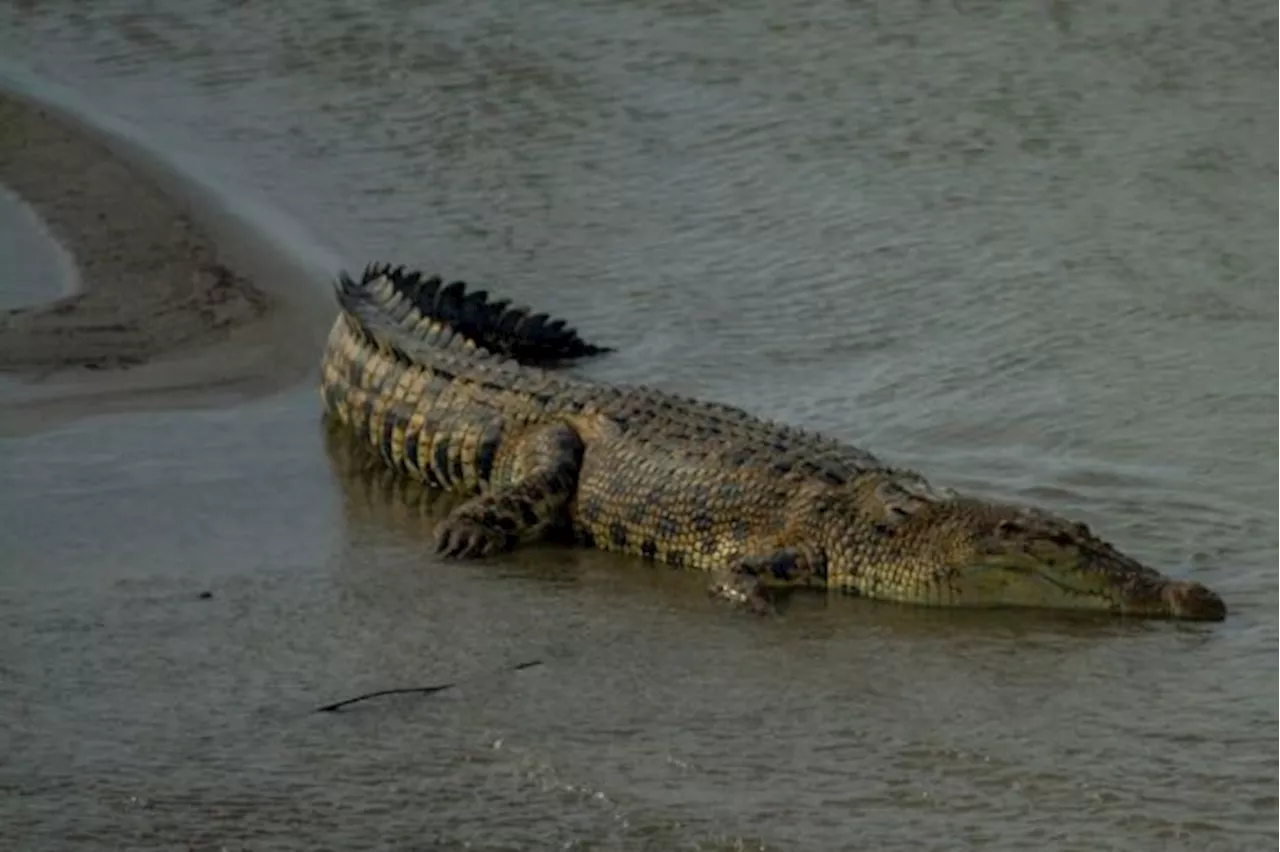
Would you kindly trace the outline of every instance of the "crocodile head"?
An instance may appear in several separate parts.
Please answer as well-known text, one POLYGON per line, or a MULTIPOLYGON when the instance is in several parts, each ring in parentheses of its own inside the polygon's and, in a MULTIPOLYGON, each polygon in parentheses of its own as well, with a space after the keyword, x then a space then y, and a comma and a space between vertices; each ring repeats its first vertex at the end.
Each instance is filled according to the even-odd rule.
POLYGON ((1227 608, 1220 597, 1199 583, 1173 580, 1131 558, 1095 535, 1087 526, 1043 511, 958 498, 910 494, 911 499, 881 503, 881 520, 873 525, 870 542, 865 534, 837 541, 831 569, 850 578, 850 583, 867 596, 954 606, 1012 606, 1104 611, 1135 616, 1208 621, 1224 620, 1227 608))
POLYGON ((1226 607, 1218 596, 1199 583, 1173 580, 1129 557, 1093 534, 1085 524, 1073 522, 1041 511, 1008 507, 986 507, 984 511, 968 510, 972 525, 967 557, 954 566, 948 582, 959 595, 976 597, 980 604, 986 597, 1014 604, 1062 608, 1107 610, 1129 615, 1215 621, 1225 618, 1226 607))

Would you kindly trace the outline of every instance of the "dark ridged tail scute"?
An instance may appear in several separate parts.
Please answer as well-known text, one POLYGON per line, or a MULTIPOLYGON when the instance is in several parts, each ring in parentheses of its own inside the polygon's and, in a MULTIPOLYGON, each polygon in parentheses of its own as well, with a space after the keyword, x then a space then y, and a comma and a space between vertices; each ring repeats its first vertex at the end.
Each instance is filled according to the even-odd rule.
POLYGON ((390 296, 379 299, 386 318, 399 323, 406 331, 414 326, 419 318, 416 313, 438 322, 473 342, 476 346, 526 365, 543 365, 615 351, 586 342, 563 319, 552 319, 545 313, 532 313, 528 307, 511 307, 509 300, 491 301, 486 290, 468 291, 465 282, 455 281, 447 284, 438 276, 375 263, 366 267, 359 282, 352 281, 344 272, 339 279, 339 299, 373 298, 368 286, 384 277, 391 283, 390 296), (404 301, 395 301, 395 293, 402 297, 404 301))

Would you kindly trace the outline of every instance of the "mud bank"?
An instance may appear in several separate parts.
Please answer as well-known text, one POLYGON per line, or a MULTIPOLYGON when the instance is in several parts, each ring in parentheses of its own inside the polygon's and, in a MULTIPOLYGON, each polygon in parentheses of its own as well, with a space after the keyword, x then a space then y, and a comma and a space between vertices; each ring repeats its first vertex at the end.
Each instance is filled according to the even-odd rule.
POLYGON ((58 98, 52 89, 22 90, 0 74, 0 128, 0 183, 33 210, 62 251, 24 253, 23 262, 11 264, 0 287, 22 293, 24 305, 0 312, 0 433, 23 432, 88 414, 151 407, 202 405, 261 395, 305 379, 313 368, 329 308, 324 284, 337 262, 315 246, 291 245, 233 206, 234 191, 205 184, 144 144, 58 98), (75 269, 70 277, 56 268, 69 256, 75 269))

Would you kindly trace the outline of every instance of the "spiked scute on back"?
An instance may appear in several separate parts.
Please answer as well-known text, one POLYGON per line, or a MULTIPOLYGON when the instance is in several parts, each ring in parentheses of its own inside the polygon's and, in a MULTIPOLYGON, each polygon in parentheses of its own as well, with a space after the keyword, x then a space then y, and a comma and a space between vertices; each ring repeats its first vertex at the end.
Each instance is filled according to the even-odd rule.
POLYGON ((563 319, 552 319, 545 313, 532 313, 528 307, 512 307, 509 300, 490 301, 486 290, 468 291, 465 283, 459 280, 445 285, 441 277, 383 264, 369 264, 357 283, 344 273, 339 278, 339 299, 346 310, 358 303, 381 311, 387 319, 399 324, 403 334, 422 334, 433 322, 445 326, 483 350, 533 366, 607 353, 614 350, 586 342, 563 319), (375 287, 385 281, 386 287, 375 287))

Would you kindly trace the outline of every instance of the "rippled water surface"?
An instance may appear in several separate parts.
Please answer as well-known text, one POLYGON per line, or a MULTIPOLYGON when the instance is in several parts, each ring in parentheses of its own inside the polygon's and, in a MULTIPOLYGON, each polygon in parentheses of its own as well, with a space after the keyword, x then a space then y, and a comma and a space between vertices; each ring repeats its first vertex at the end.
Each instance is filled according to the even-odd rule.
POLYGON ((1221 591, 1233 613, 1223 625, 1198 626, 922 611, 852 601, 808 602, 769 622, 735 616, 704 597, 703 580, 595 553, 539 548, 480 566, 436 563, 423 547, 435 507, 355 473, 324 439, 311 387, 238 408, 97 418, 2 444, 3 593, 0 597, 0 838, 16 848, 615 848, 1246 850, 1276 843, 1276 159, 1276 7, 1261 2, 1111 4, 1099 2, 409 3, 398 0, 192 0, 182 3, 21 1, 0 5, 0 53, 141 127, 153 140, 299 221, 355 267, 375 258, 421 264, 558 312, 621 353, 589 368, 600 378, 659 384, 834 433, 951 486, 1039 503, 1086 520, 1134 554, 1221 591), (368 690, 462 678, 459 689, 311 715, 312 706, 368 690), (535 657, 544 665, 512 674, 502 668, 535 657))

